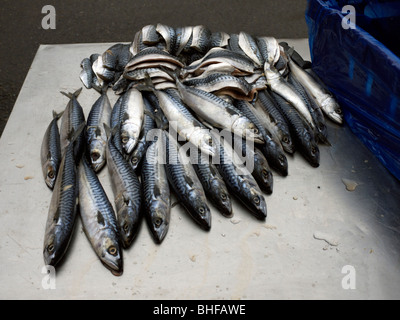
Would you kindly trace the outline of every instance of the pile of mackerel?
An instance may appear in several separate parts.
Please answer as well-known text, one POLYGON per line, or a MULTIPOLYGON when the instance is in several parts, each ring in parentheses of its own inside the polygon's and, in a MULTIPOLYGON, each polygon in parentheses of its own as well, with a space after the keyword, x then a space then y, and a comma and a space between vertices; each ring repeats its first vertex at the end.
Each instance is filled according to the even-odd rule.
POLYGON ((342 112, 334 97, 311 71, 310 64, 285 42, 280 43, 273 37, 254 36, 244 32, 229 34, 222 32, 211 32, 206 26, 181 27, 175 28, 161 24, 144 26, 129 44, 117 43, 101 54, 95 53, 82 60, 80 78, 86 89, 96 89, 99 95, 86 118, 78 99, 82 88, 73 93, 63 92, 69 99, 66 109, 59 113, 53 112, 53 118, 45 133, 41 149, 41 156, 44 179, 52 193, 44 239, 44 258, 46 265, 56 266, 67 252, 78 216, 81 220, 84 231, 101 262, 115 275, 123 274, 123 250, 130 248, 144 219, 154 240, 160 244, 166 237, 170 222, 173 195, 202 229, 211 230, 211 207, 226 217, 233 217, 232 197, 237 198, 256 219, 265 220, 267 216, 266 196, 273 193, 273 175, 288 176, 287 155, 299 154, 313 167, 319 167, 319 144, 329 145, 326 121, 343 122, 342 112), (113 195, 107 195, 97 175, 106 166, 109 172, 113 195), (109 93, 119 95, 113 107, 108 97, 109 93))

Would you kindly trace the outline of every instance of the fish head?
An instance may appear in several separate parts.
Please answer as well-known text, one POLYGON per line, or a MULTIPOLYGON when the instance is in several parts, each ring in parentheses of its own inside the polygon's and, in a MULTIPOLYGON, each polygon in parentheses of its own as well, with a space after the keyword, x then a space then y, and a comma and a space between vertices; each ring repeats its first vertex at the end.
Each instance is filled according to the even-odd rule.
POLYGON ((211 192, 213 196, 214 200, 214 202, 213 202, 220 211, 224 217, 231 217, 232 215, 232 202, 231 197, 224 183, 218 179, 213 179, 211 183, 211 192))
POLYGON ((43 250, 44 261, 46 265, 56 266, 62 258, 67 249, 67 245, 66 241, 61 241, 61 238, 62 230, 58 230, 57 225, 54 225, 50 232, 46 234, 43 250))
POLYGON ((267 216, 267 207, 265 199, 260 190, 254 186, 249 188, 249 193, 248 198, 249 196, 251 210, 254 215, 259 219, 265 219, 267 216))
POLYGON ((243 138, 249 139, 259 144, 263 144, 266 142, 265 141, 262 135, 259 131, 255 124, 249 121, 247 117, 238 117, 234 122, 232 126, 232 131, 235 135, 245 137, 243 138))
POLYGON ((293 141, 290 135, 288 134, 283 134, 282 138, 280 141, 284 150, 285 151, 290 154, 293 154, 295 151, 295 146, 293 141))
POLYGON ((307 153, 306 158, 313 168, 314 167, 319 167, 320 158, 320 154, 318 145, 314 142, 310 144, 308 155, 307 153))
POLYGON ((191 204, 191 208, 190 213, 195 220, 203 229, 207 230, 207 231, 211 229, 211 212, 205 200, 205 196, 204 193, 196 189, 193 189, 189 194, 189 200, 191 204))
POLYGON ((121 142, 124 149, 127 154, 129 154, 132 152, 138 141, 141 129, 140 127, 133 125, 132 125, 128 127, 130 128, 122 129, 121 130, 121 142))
POLYGON ((104 166, 106 162, 106 156, 105 152, 106 148, 106 142, 104 141, 100 141, 96 140, 96 142, 91 144, 90 149, 90 161, 91 165, 95 172, 99 172, 104 166))
POLYGON ((328 96, 326 99, 321 102, 322 106, 322 108, 328 117, 333 121, 339 124, 343 124, 343 114, 342 110, 340 106, 337 102, 332 96, 328 96))
POLYGON ((211 135, 209 133, 205 133, 204 130, 208 131, 208 129, 203 129, 200 137, 199 138, 199 143, 198 148, 203 152, 208 155, 212 156, 216 155, 217 151, 217 147, 214 142, 211 135))
POLYGON ((302 152, 303 155, 305 159, 309 162, 312 167, 318 167, 319 165, 320 159, 320 155, 319 148, 313 137, 312 137, 307 131, 302 134, 302 138, 303 142, 302 145, 304 146, 302 152))
POLYGON ((140 212, 136 209, 129 205, 125 205, 118 211, 117 216, 117 222, 118 224, 120 237, 123 248, 129 248, 136 236, 139 226, 139 220, 140 222, 139 216, 140 212))
POLYGON ((255 165, 254 170, 257 170, 257 176, 260 180, 259 186, 264 192, 268 194, 272 194, 273 188, 273 175, 270 169, 268 164, 263 162, 262 160, 258 160, 259 164, 260 165, 255 165))
POLYGON ((161 243, 165 237, 168 231, 170 219, 170 205, 163 201, 156 201, 152 203, 152 208, 149 210, 153 213, 148 217, 151 227, 151 232, 153 233, 154 237, 158 243, 161 243))
POLYGON ((277 147, 275 148, 270 148, 267 152, 265 148, 264 149, 264 155, 266 151, 267 153, 268 151, 268 157, 267 157, 269 165, 283 176, 287 176, 288 174, 288 163, 287 158, 283 151, 281 147, 277 147))
POLYGON ((109 237, 104 237, 101 246, 101 254, 100 252, 101 262, 116 276, 120 276, 123 272, 123 266, 122 251, 120 247, 117 239, 113 239, 109 237))

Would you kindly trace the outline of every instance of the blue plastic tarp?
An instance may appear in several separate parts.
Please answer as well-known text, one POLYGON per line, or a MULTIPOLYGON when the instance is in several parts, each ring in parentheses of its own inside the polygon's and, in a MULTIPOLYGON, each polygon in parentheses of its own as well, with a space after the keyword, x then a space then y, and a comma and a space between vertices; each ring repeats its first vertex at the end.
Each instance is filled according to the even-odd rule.
MULTIPOLYGON (((400 12, 394 9, 391 12, 391 19, 387 17, 390 13, 384 8, 379 11, 376 7, 383 2, 355 0, 351 1, 317 0, 308 0, 306 14, 313 71, 318 75, 337 98, 343 109, 346 122, 354 132, 396 178, 400 180, 400 58, 384 44, 360 26, 371 27, 372 21, 376 18, 384 22, 383 16, 390 20, 388 26, 397 19, 400 12), (342 23, 343 19, 349 19, 347 12, 342 13, 343 5, 352 4, 356 12, 354 24, 355 28, 343 28, 342 23)), ((398 45, 398 33, 394 29, 391 38, 394 46, 398 45)), ((400 8, 400 1, 387 1, 395 8, 400 8)))

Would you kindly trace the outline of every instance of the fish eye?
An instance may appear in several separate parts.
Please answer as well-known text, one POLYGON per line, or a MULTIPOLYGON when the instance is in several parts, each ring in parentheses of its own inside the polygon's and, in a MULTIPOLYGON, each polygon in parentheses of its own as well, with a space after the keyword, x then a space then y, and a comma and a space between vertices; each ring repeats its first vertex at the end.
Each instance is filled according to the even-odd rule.
POLYGON ((321 131, 325 129, 325 125, 322 123, 320 123, 319 126, 319 128, 321 131))
POLYGON ((284 136, 282 140, 283 140, 284 143, 289 143, 289 138, 286 136, 284 136))
POLYGON ((255 204, 259 204, 260 202, 260 198, 257 196, 256 195, 253 199, 253 200, 255 204))
POLYGON ((126 144, 129 140, 129 138, 127 137, 123 137, 121 140, 123 144, 126 144))
POLYGON ((341 108, 339 108, 335 109, 335 111, 336 113, 341 114, 342 112, 341 108))
POLYGON ((281 153, 278 157, 278 158, 280 161, 284 161, 284 157, 281 153))
POLYGON ((200 206, 199 211, 200 214, 204 214, 205 212, 205 210, 202 206, 201 208, 200 206))
POLYGON ((258 134, 259 132, 258 128, 254 128, 253 130, 254 134, 258 134))
POLYGON ((48 177, 51 179, 53 179, 55 176, 55 174, 53 170, 50 170, 48 173, 48 177))
POLYGON ((52 243, 47 246, 47 251, 51 254, 54 250, 54 244, 52 243))
POLYGON ((97 152, 95 151, 91 153, 91 157, 93 161, 97 161, 100 157, 100 154, 97 152))
POLYGON ((213 142, 212 138, 209 138, 207 142, 209 146, 210 144, 210 147, 213 143, 213 142))
POLYGON ((129 229, 129 227, 128 223, 126 223, 123 225, 123 229, 125 233, 128 233, 129 229))
POLYGON ((132 157, 131 161, 134 165, 135 164, 138 162, 138 158, 136 157, 132 157))
POLYGON ((114 256, 116 256, 118 251, 116 247, 115 246, 111 246, 108 250, 108 253, 114 256))
POLYGON ((154 222, 156 226, 157 227, 158 227, 162 224, 163 220, 160 218, 156 218, 154 222))
POLYGON ((311 148, 311 151, 314 155, 317 151, 317 150, 313 145, 311 148))
POLYGON ((262 173, 264 177, 268 177, 269 176, 269 172, 265 169, 264 170, 263 168, 262 173))
POLYGON ((223 200, 227 200, 227 195, 224 193, 221 194, 221 199, 223 200))

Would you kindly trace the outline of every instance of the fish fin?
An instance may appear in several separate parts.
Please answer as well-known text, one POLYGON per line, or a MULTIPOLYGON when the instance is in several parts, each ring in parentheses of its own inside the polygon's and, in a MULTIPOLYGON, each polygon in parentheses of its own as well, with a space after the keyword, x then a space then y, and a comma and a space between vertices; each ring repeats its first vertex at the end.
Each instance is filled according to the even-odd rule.
POLYGON ((67 138, 67 140, 71 143, 75 142, 75 141, 80 135, 86 126, 86 122, 84 121, 79 125, 77 129, 72 128, 72 129, 67 138))
POLYGON ((332 145, 327 138, 328 137, 325 137, 322 133, 318 133, 317 136, 318 141, 328 146, 332 146, 332 145))
POLYGON ((54 118, 52 119, 57 118, 57 120, 60 119, 63 114, 65 110, 64 110, 59 113, 58 113, 54 110, 52 111, 53 117, 54 118))
POLYGON ((181 69, 177 68, 174 70, 172 70, 163 66, 160 66, 159 68, 170 76, 177 82, 179 81, 180 70, 181 69))
POLYGON ((197 115, 196 115, 198 119, 203 125, 212 130, 215 129, 214 127, 202 118, 197 115))
POLYGON ((120 123, 116 124, 113 128, 111 128, 105 123, 103 123, 103 127, 104 127, 106 133, 107 139, 109 139, 114 136, 118 129, 119 130, 121 126, 121 124, 120 123))
POLYGON ((61 91, 59 92, 62 94, 71 99, 76 98, 78 97, 82 90, 82 87, 78 89, 73 93, 70 93, 69 91, 69 93, 61 91))
POLYGON ((156 198, 160 196, 161 195, 161 191, 158 185, 154 185, 154 188, 153 193, 156 198))
POLYGON ((105 221, 104 217, 100 211, 98 211, 97 214, 97 222, 103 226, 105 225, 105 221))
POLYGON ((156 90, 151 78, 147 72, 146 72, 144 80, 146 81, 143 83, 136 83, 129 85, 128 90, 132 87, 135 87, 137 90, 142 91, 153 92, 156 90))

